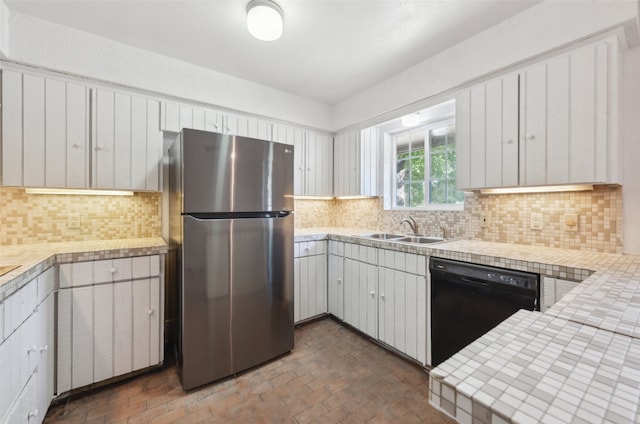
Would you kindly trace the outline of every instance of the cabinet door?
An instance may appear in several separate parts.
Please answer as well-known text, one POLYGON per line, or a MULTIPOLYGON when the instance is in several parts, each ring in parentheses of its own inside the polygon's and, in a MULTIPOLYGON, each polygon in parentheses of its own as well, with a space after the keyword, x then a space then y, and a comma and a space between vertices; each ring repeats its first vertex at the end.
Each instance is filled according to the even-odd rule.
POLYGON ((94 354, 93 363, 93 381, 101 381, 110 378, 114 376, 113 364, 114 360, 113 355, 113 342, 114 338, 113 329, 114 318, 113 311, 114 307, 113 296, 113 284, 106 284, 94 286, 94 294, 93 298, 94 308, 93 342, 94 346, 93 350, 94 354))
POLYGON ((88 385, 94 382, 94 310, 93 287, 82 287, 71 289, 71 309, 72 313, 71 326, 71 389, 88 385))
POLYGON ((310 294, 310 300, 309 300, 311 316, 316 316, 324 314, 327 312, 327 254, 320 254, 312 257, 313 262, 315 262, 313 277, 310 276, 311 280, 310 283, 313 284, 313 288, 310 294))
POLYGON ((307 137, 305 157, 306 166, 305 175, 305 185, 306 195, 315 196, 333 196, 333 155, 332 138, 328 136, 311 132, 307 132, 307 137))
POLYGON ((339 319, 344 320, 344 286, 343 282, 344 264, 344 258, 341 256, 333 255, 329 255, 328 296, 328 312, 339 319))
POLYGON ((205 130, 212 132, 221 132, 223 123, 223 117, 222 113, 208 108, 205 112, 205 130))
POLYGON ((113 354, 114 360, 114 375, 120 375, 133 371, 133 330, 132 326, 133 320, 132 285, 132 281, 126 281, 114 285, 114 318, 113 322, 114 342, 114 350, 113 354))
POLYGON ((393 346, 401 352, 406 352, 406 322, 405 307, 406 295, 405 272, 394 270, 394 319, 394 342, 393 346))
MULTIPOLYGON (((112 189, 116 187, 115 173, 115 129, 130 126, 130 122, 122 122, 123 116, 115 113, 115 92, 99 89, 94 92, 96 93, 94 104, 93 119, 94 125, 93 132, 94 136, 93 175, 93 184, 94 188, 112 189), (118 118, 118 124, 115 123, 118 118)), ((128 170, 123 170, 128 175, 130 175, 128 170)), ((123 106, 120 102, 118 105, 123 106)))
POLYGON ((23 79, 23 144, 23 155, 24 186, 29 187, 41 187, 45 186, 45 159, 46 153, 45 130, 45 79, 41 77, 24 74, 23 79))
POLYGON ((351 259, 345 258, 344 261, 344 321, 353 326, 359 328, 359 309, 360 304, 359 295, 360 278, 359 276, 360 272, 359 263, 351 259))
POLYGON ((306 140, 307 134, 302 131, 297 131, 290 135, 289 139, 294 147, 294 195, 307 195, 306 182, 307 173, 306 170, 306 149, 307 151, 306 140))
POLYGON ((37 407, 41 419, 44 416, 54 396, 54 333, 54 297, 51 293, 40 306, 38 312, 38 335, 39 339, 38 350, 39 359, 37 377, 38 380, 37 385, 38 394, 37 407))
POLYGON ((371 127, 361 131, 360 138, 360 168, 358 172, 359 181, 359 195, 370 196, 378 196, 381 177, 380 154, 379 129, 375 127, 371 127))
POLYGON ((359 178, 360 161, 358 145, 359 139, 359 131, 350 131, 339 135, 334 140, 334 192, 334 196, 353 196, 360 195, 359 190, 360 183, 359 178))
POLYGON ((145 368, 159 363, 160 359, 160 322, 161 318, 160 314, 159 281, 158 277, 149 279, 133 281, 132 292, 132 301, 133 309, 132 313, 133 323, 133 370, 145 368))
POLYGON ((65 186, 69 188, 86 188, 90 186, 89 177, 90 150, 89 127, 89 89, 85 86, 68 82, 66 82, 66 181, 65 186))
POLYGON ((23 91, 22 74, 18 72, 3 70, 2 75, 2 182, 3 186, 23 186, 23 114, 23 99, 22 95, 23 91))
POLYGON ((485 144, 486 150, 485 187, 505 187, 518 185, 518 74, 513 74, 505 77, 492 80, 485 84, 485 127, 486 135, 485 144))
POLYGON ((385 343, 394 347, 395 319, 394 311, 395 305, 395 288, 394 271, 393 269, 381 267, 379 270, 379 282, 378 280, 380 295, 379 311, 378 338, 385 343))
POLYGON ((377 266, 369 264, 362 264, 364 267, 364 277, 366 280, 367 295, 366 302, 366 310, 365 333, 377 339, 378 335, 378 270, 377 266))

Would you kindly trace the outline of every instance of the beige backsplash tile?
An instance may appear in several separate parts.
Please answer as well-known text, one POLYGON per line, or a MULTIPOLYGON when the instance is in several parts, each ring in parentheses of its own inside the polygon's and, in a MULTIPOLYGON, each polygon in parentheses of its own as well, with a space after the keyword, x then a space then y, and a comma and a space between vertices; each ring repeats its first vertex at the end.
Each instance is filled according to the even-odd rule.
POLYGON ((95 196, 73 195, 28 195, 21 189, 1 187, 0 192, 0 246, 48 242, 60 242, 157 237, 161 236, 161 193, 137 193, 133 196, 95 196), (67 228, 68 213, 79 213, 81 224, 79 229, 67 228))
MULTIPOLYGON (((586 192, 535 194, 485 195, 475 193, 465 194, 465 211, 384 211, 382 199, 332 200, 295 200, 295 228, 330 227, 360 228, 390 232, 409 232, 409 227, 400 221, 411 214, 417 221, 422 234, 441 236, 440 226, 446 227, 451 238, 515 243, 519 244, 565 248, 610 253, 622 253, 622 191, 620 187, 602 186, 586 192), (564 215, 568 213, 579 214, 578 232, 564 231, 564 215), (543 230, 529 229, 530 216, 534 211, 543 214, 543 230), (489 227, 482 229, 480 219, 482 212, 490 212, 492 221, 489 227)), ((22 189, 0 187, 0 245, 10 245, 32 243, 155 237, 161 236, 161 193, 137 193, 131 197, 40 195, 26 195, 22 189), (82 226, 78 229, 67 229, 68 213, 80 212, 82 226)))
POLYGON ((446 227, 450 238, 467 239, 564 248, 607 253, 622 253, 622 191, 621 187, 599 186, 592 191, 555 193, 486 195, 475 193, 465 193, 465 211, 402 211, 384 210, 382 199, 334 200, 328 201, 296 200, 296 228, 303 228, 332 226, 406 233, 410 231, 406 224, 401 224, 401 220, 410 215, 417 220, 421 234, 438 236, 442 235, 441 227, 446 227), (564 230, 564 214, 576 213, 579 217, 578 232, 570 232, 564 230), (530 213, 542 213, 544 227, 540 230, 530 230, 530 213), (485 228, 481 227, 481 213, 491 213, 491 224, 485 228))

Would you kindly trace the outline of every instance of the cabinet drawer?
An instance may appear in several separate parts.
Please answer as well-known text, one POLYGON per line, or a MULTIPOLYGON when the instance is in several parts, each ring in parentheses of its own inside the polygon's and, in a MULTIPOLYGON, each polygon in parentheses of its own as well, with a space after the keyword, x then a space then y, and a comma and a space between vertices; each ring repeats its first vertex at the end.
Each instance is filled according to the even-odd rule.
POLYGON ((66 288, 85 285, 104 283, 159 276, 160 272, 160 263, 158 254, 150 256, 145 256, 94 261, 69 263, 60 265, 59 282, 60 288, 66 288))

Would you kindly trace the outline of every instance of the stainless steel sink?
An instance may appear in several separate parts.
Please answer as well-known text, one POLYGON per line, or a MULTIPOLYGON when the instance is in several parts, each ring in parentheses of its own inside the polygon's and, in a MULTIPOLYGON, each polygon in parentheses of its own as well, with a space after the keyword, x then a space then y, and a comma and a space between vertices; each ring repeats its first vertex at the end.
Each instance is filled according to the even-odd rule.
POLYGON ((425 244, 436 243, 441 242, 446 240, 440 237, 415 236, 406 236, 393 241, 412 243, 419 244, 425 244))
POLYGON ((376 239, 387 240, 394 240, 399 239, 405 237, 402 235, 393 234, 385 233, 377 233, 373 234, 365 235, 364 237, 376 239))

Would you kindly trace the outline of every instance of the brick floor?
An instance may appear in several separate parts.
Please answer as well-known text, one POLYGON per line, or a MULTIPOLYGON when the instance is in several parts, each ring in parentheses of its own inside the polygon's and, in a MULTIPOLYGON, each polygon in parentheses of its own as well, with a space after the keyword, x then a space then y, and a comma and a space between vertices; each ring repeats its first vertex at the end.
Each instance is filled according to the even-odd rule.
POLYGON ((425 423, 442 424, 455 422, 428 405, 428 375, 422 370, 406 362, 329 318, 313 322, 296 329, 294 352, 237 376, 187 392, 183 391, 174 365, 116 384, 52 407, 45 418, 45 423, 291 423, 297 424, 318 423, 425 423))

